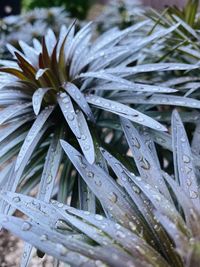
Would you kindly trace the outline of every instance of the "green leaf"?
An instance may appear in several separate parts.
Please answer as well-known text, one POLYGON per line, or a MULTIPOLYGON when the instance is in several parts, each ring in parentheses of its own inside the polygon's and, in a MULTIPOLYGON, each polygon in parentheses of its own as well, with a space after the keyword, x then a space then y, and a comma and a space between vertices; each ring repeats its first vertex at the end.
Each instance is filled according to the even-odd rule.
POLYGON ((31 106, 31 102, 25 103, 21 102, 23 103, 17 103, 13 105, 11 105, 0 111, 0 116, 1 116, 0 120, 0 124, 3 124, 14 117, 18 115, 19 115, 23 114, 24 110, 26 110, 31 106))
POLYGON ((76 137, 79 138, 81 137, 81 135, 78 122, 77 120, 77 116, 73 106, 72 102, 70 98, 66 93, 62 92, 60 92, 58 96, 57 94, 57 99, 58 103, 67 122, 70 128, 76 137))
POLYGON ((160 131, 166 131, 166 128, 155 120, 143 114, 136 110, 122 104, 115 101, 109 100, 98 96, 92 95, 88 95, 86 98, 89 103, 94 105, 103 110, 111 112, 131 120, 132 121, 160 131))
POLYGON ((155 188, 159 190, 164 194, 167 199, 171 200, 171 198, 168 190, 164 180, 163 179, 159 165, 156 164, 156 162, 153 157, 149 148, 145 143, 136 129, 129 120, 125 119, 121 119, 122 127, 133 156, 137 167, 141 176, 150 184, 155 188))
POLYGON ((95 121, 94 116, 92 112, 90 107, 87 102, 84 95, 82 93, 79 88, 78 88, 73 84, 69 82, 63 84, 63 87, 68 94, 69 94, 82 110, 88 117, 90 120, 94 122, 95 121))
POLYGON ((191 200, 196 208, 199 210, 199 193, 197 181, 195 176, 195 172, 192 160, 192 156, 189 142, 184 128, 180 117, 177 111, 174 111, 172 117, 172 127, 173 135, 172 133, 173 145, 173 149, 174 161, 176 172, 176 178, 180 183, 180 184, 184 191, 191 200))
POLYGON ((34 93, 32 97, 32 99, 33 109, 36 115, 38 115, 41 108, 42 102, 45 95, 50 89, 51 91, 51 88, 38 88, 34 93))
POLYGON ((22 165, 24 160, 26 161, 27 153, 29 153, 29 151, 30 147, 34 145, 38 138, 38 134, 46 122, 49 116, 50 116, 54 109, 54 106, 49 106, 49 107, 45 109, 39 114, 34 123, 29 131, 27 136, 21 148, 18 156, 16 161, 15 170, 17 171, 21 165, 22 165))
MULTIPOLYGON (((110 215, 115 217, 115 219, 125 226, 129 227, 130 220, 134 222, 135 220, 131 214, 134 213, 130 200, 123 191, 107 173, 103 169, 98 166, 94 164, 93 165, 89 164, 81 154, 65 141, 61 140, 61 144, 65 152, 75 166, 77 170, 83 178, 84 180, 90 188, 100 201, 104 208, 110 215)), ((140 232, 142 227, 138 224, 136 230, 140 232)))

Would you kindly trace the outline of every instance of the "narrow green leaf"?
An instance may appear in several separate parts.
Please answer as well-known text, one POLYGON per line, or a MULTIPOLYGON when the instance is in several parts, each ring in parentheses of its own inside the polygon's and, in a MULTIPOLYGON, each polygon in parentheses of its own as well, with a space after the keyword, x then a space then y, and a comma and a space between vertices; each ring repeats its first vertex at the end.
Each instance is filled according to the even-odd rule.
POLYGON ((155 120, 141 113, 136 110, 122 104, 115 101, 109 100, 98 96, 92 95, 88 95, 86 98, 89 103, 94 105, 101 109, 111 112, 135 122, 160 131, 166 131, 166 128, 155 120))

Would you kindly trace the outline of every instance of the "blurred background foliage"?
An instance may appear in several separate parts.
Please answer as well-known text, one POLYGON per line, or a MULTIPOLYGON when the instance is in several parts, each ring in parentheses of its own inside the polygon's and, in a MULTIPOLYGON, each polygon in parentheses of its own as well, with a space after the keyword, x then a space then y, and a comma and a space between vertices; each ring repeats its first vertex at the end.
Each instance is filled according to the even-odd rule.
POLYGON ((71 15, 76 17, 80 19, 84 19, 87 15, 89 8, 97 1, 91 0, 84 1, 82 0, 72 0, 74 1, 68 0, 47 0, 49 1, 43 0, 22 0, 22 6, 25 11, 30 10, 36 8, 41 8, 56 7, 61 6, 66 8, 66 9, 71 15))

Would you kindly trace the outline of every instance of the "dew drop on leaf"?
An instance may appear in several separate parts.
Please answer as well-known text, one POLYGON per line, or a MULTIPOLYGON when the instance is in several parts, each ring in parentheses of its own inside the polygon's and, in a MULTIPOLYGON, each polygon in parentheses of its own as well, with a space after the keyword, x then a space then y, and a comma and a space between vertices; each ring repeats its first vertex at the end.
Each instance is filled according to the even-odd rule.
POLYGON ((130 228, 132 231, 136 231, 137 228, 136 225, 132 222, 130 220, 129 224, 130 228))
POLYGON ((99 221, 103 220, 103 216, 101 215, 97 215, 99 214, 95 215, 95 219, 99 221))
POLYGON ((66 247, 65 247, 61 244, 57 244, 56 247, 58 251, 60 254, 61 255, 63 256, 67 254, 68 251, 66 247))
POLYGON ((27 231, 31 229, 31 224, 27 222, 25 222, 22 224, 22 228, 20 228, 24 231, 27 231))
POLYGON ((74 115, 72 114, 68 114, 67 117, 69 121, 73 121, 74 119, 74 115))
POLYGON ((190 198, 192 199, 194 199, 198 198, 198 192, 194 191, 190 191, 190 198))
POLYGON ((125 238, 127 236, 121 231, 117 231, 116 234, 119 238, 125 238))
POLYGON ((85 150, 89 150, 90 148, 90 146, 88 145, 86 145, 82 148, 85 150))
POLYGON ((40 241, 47 241, 48 240, 48 236, 44 234, 40 236, 40 241))
POLYGON ((14 197, 13 200, 16 204, 17 203, 21 201, 20 197, 14 197))
POLYGON ((87 176, 90 178, 94 178, 94 173, 90 171, 88 173, 87 171, 87 176))
POLYGON ((143 255, 145 255, 145 250, 140 247, 141 246, 136 245, 135 247, 138 252, 143 255))
POLYGON ((189 163, 190 161, 190 157, 186 155, 183 155, 183 159, 184 163, 189 163))
POLYGON ((116 203, 117 201, 117 196, 114 192, 110 192, 109 196, 109 200, 113 203, 116 203))
POLYGON ((98 181, 95 181, 95 184, 99 187, 101 187, 102 183, 99 179, 98 181))

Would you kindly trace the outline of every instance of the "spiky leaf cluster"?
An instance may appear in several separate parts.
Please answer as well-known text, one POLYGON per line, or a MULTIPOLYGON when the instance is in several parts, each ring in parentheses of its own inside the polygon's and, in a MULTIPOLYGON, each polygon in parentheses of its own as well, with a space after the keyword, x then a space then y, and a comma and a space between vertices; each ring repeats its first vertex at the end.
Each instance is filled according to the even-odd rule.
MULTIPOLYGON (((26 168, 29 173, 32 166, 31 159, 37 159, 37 153, 41 153, 40 164, 36 163, 36 170, 40 165, 40 174, 45 153, 48 149, 49 142, 57 143, 60 136, 70 138, 74 135, 89 162, 94 162, 95 157, 93 141, 87 122, 87 118, 93 123, 96 115, 93 110, 92 106, 117 115, 125 117, 135 122, 161 131, 166 129, 163 125, 128 105, 121 104, 127 102, 127 97, 133 103, 141 98, 141 103, 148 103, 143 95, 156 92, 153 104, 159 101, 160 93, 172 93, 176 90, 166 87, 155 86, 133 82, 134 74, 152 71, 162 71, 193 69, 197 66, 182 64, 173 64, 143 65, 132 67, 126 67, 127 62, 133 57, 133 49, 123 45, 122 40, 130 34, 146 24, 145 21, 122 31, 114 31, 111 35, 110 31, 99 37, 91 43, 92 29, 92 23, 88 24, 75 34, 75 25, 68 29, 62 27, 59 38, 57 38, 50 29, 41 43, 34 38, 32 47, 21 41, 19 42, 22 52, 12 46, 8 46, 16 61, 0 61, 4 65, 1 69, 1 78, 0 103, 2 108, 1 113, 1 137, 2 146, 1 155, 1 164, 5 165, 17 156, 17 158, 11 173, 17 172, 15 182, 11 187, 15 190, 22 178, 26 168), (57 141, 51 141, 52 133, 57 141)), ((192 100, 186 106, 199 108, 199 101, 192 100)), ((155 39, 166 34, 166 30, 151 38, 155 39)), ((135 50, 137 51, 144 46, 144 42, 135 50)), ((54 181, 57 172, 55 172, 52 180, 54 181)), ((153 99, 148 97, 148 102, 153 99)), ((149 42, 149 36, 146 41, 149 42)))
POLYGON ((2 200, 0 204, 1 224, 31 244, 26 243, 22 259, 22 266, 27 266, 33 246, 54 257, 73 266, 195 266, 199 259, 199 230, 197 224, 199 217, 198 203, 199 199, 198 183, 199 175, 199 116, 198 77, 199 67, 195 61, 172 58, 163 56, 163 47, 183 26, 176 23, 169 27, 160 26, 147 33, 152 22, 143 21, 123 30, 113 28, 98 37, 94 37, 91 22, 77 32, 73 23, 69 28, 63 26, 57 38, 52 30, 48 30, 41 42, 34 38, 31 46, 20 40, 18 49, 11 45, 7 46, 13 56, 13 60, 1 60, 0 109, 0 161, 1 165, 0 184, 2 200), (191 149, 182 123, 178 113, 174 112, 172 119, 172 135, 166 132, 170 127, 171 111, 173 106, 179 107, 180 114, 184 121, 197 124, 191 149), (11 216, 17 208, 30 218, 25 220, 11 216), (156 62, 155 51, 164 58, 162 62, 156 62), (30 193, 34 194, 35 198, 26 197, 30 193), (157 152, 153 140, 159 145, 157 152), (63 148, 68 157, 63 156, 63 148), (134 160, 130 155, 131 150, 134 160), (194 90, 192 83, 196 86, 194 90))
MULTIPOLYGON (((82 177, 101 203, 102 208, 95 214, 84 211, 78 210, 53 200, 48 204, 42 201, 23 195, 6 191, 1 192, 1 199, 30 217, 28 221, 13 216, 1 215, 1 225, 44 252, 54 256, 58 259, 73 266, 76 258, 76 266, 136 266, 147 267, 176 266, 181 267, 190 266, 197 267, 199 263, 199 236, 200 232, 199 225, 199 196, 197 163, 194 159, 195 155, 189 144, 186 133, 178 113, 174 111, 172 118, 172 135, 168 137, 170 141, 174 159, 174 174, 170 175, 163 171, 160 166, 152 137, 147 129, 138 130, 129 120, 122 118, 121 124, 138 170, 134 173, 102 147, 101 152, 111 169, 109 171, 87 161, 85 157, 65 141, 61 141, 62 147, 82 177)), ((198 147, 195 136, 193 141, 198 151, 198 147)), ((164 133, 160 133, 165 141, 167 140, 164 133)))
POLYGON ((18 41, 21 40, 30 44, 33 38, 41 38, 50 26, 57 34, 59 31, 61 26, 64 24, 70 25, 72 21, 67 12, 62 8, 56 7, 46 9, 44 8, 37 8, 31 11, 18 15, 14 15, 5 17, 0 20, 0 44, 1 58, 6 58, 10 55, 7 53, 6 44, 9 43, 13 45, 18 46, 18 41))
POLYGON ((119 0, 115 1, 109 1, 105 7, 103 11, 96 20, 100 31, 104 31, 117 26, 121 28, 125 28, 138 22, 139 21, 144 19, 144 16, 145 10, 140 0, 119 0))

